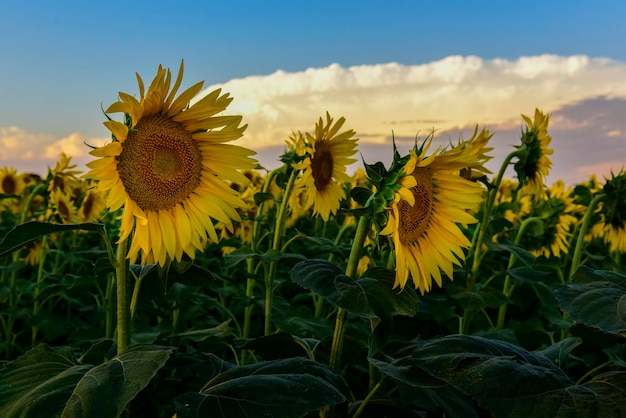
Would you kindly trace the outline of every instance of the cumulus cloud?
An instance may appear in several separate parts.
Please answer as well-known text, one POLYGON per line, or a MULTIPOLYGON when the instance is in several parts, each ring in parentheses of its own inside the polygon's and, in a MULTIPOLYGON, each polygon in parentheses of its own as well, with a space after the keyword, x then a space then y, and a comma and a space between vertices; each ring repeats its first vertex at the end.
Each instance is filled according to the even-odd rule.
POLYGON ((228 111, 241 113, 249 126, 242 143, 261 147, 282 143, 292 130, 311 130, 316 120, 328 110, 333 115, 346 117, 348 125, 357 131, 363 141, 382 143, 390 137, 392 130, 398 136, 414 136, 417 132, 435 128, 445 130, 476 123, 518 126, 520 113, 532 113, 537 106, 550 113, 567 104, 592 97, 626 97, 626 63, 603 58, 592 58, 585 56, 568 56, 542 55, 509 60, 499 59, 485 60, 475 56, 452 56, 430 63, 410 66, 394 63, 355 66, 346 68, 336 64, 321 68, 310 68, 304 71, 289 73, 280 70, 270 75, 247 77, 208 87, 203 95, 219 87, 235 98, 228 111))

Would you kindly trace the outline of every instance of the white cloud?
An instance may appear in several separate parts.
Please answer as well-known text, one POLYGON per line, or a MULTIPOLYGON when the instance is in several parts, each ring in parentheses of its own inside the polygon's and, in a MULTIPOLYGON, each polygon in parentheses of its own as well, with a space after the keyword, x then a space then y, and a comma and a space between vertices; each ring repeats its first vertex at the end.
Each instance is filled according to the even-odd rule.
POLYGON ((208 87, 202 95, 220 87, 235 98, 227 112, 244 114, 244 121, 250 125, 241 143, 247 146, 260 147, 279 144, 294 130, 312 130, 316 120, 328 110, 334 117, 344 116, 347 120, 346 126, 357 131, 363 141, 382 142, 390 136, 392 129, 398 136, 414 136, 416 132, 435 128, 444 130, 475 124, 520 124, 520 113, 532 115, 536 106, 549 113, 569 103, 597 96, 626 97, 626 63, 606 59, 581 56, 564 57, 552 55, 522 57, 513 61, 501 59, 485 60, 475 56, 452 56, 427 64, 408 66, 395 63, 356 66, 345 68, 335 64, 322 68, 311 68, 300 72, 288 73, 281 70, 269 75, 247 77, 208 87))

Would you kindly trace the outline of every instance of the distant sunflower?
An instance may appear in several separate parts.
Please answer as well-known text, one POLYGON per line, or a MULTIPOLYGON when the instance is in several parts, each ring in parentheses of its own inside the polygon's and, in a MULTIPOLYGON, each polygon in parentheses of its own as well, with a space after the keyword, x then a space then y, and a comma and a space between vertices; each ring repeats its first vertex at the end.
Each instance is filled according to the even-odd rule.
POLYGON ((578 220, 574 215, 576 211, 576 206, 573 201, 571 188, 566 188, 564 182, 560 180, 554 183, 546 193, 546 199, 533 199, 531 213, 542 220, 541 222, 531 223, 522 238, 522 245, 536 256, 543 255, 547 257, 553 256, 558 257, 563 254, 568 254, 568 243, 573 229, 578 220))
POLYGON ((71 195, 62 191, 61 189, 56 189, 50 193, 50 206, 49 210, 50 212, 49 216, 55 217, 65 224, 77 222, 78 218, 77 209, 71 195))
POLYGON ((470 242, 458 225, 478 222, 469 212, 476 207, 483 197, 483 189, 480 184, 460 176, 460 170, 470 168, 483 171, 471 144, 463 142, 453 148, 446 150, 439 149, 429 156, 426 155, 432 141, 431 135, 419 149, 410 151, 410 159, 403 168, 404 176, 400 178, 400 183, 405 184, 396 191, 390 210, 389 219, 381 234, 392 236, 396 258, 396 275, 394 287, 404 288, 410 275, 416 288, 423 294, 431 290, 433 280, 442 287, 442 270, 449 279, 453 279, 453 264, 460 265, 465 257, 463 249, 470 246, 470 242))
MULTIPOLYGON (((25 187, 24 176, 18 173, 16 169, 12 167, 5 166, 0 168, 0 194, 11 195, 21 195, 24 191, 25 187)), ((20 208, 19 200, 15 198, 0 199, 0 208, 5 208, 10 209, 15 213, 19 212, 20 208)))
POLYGON ((553 154, 553 150, 549 148, 551 137, 548 133, 549 115, 544 113, 540 110, 536 109, 533 121, 528 116, 522 115, 527 125, 527 129, 522 134, 521 140, 523 144, 517 148, 526 148, 526 152, 524 156, 519 158, 514 167, 521 185, 526 189, 530 195, 544 196, 545 180, 551 169, 552 163, 548 156, 553 154))
POLYGON ((235 207, 246 207, 237 192, 229 187, 229 182, 248 183, 247 179, 239 170, 253 169, 255 162, 251 157, 253 151, 227 143, 241 137, 246 126, 239 126, 242 116, 215 116, 225 110, 232 99, 218 88, 190 106, 190 101, 202 90, 203 82, 197 83, 175 98, 183 77, 183 62, 176 80, 170 91, 171 73, 160 66, 154 79, 146 92, 141 78, 138 74, 139 100, 128 94, 119 92, 120 101, 114 103, 107 109, 107 113, 124 112, 126 123, 110 120, 103 123, 113 134, 113 142, 90 152, 98 158, 87 165, 92 170, 85 175, 98 181, 98 190, 108 193, 106 204, 112 212, 124 206, 119 242, 128 239, 133 231, 128 257, 133 262, 140 256, 142 265, 156 263, 162 266, 170 259, 181 260, 183 252, 193 258, 197 249, 202 251, 207 240, 217 242, 218 238, 211 217, 232 229, 232 221, 240 219, 235 207))
POLYGON ((350 130, 337 134, 346 120, 342 116, 334 125, 331 117, 327 112, 325 124, 321 117, 317 123, 313 135, 306 133, 306 158, 300 163, 294 164, 294 168, 304 170, 296 184, 296 188, 304 187, 308 192, 307 208, 313 206, 313 215, 320 215, 324 221, 328 220, 331 214, 335 214, 339 208, 341 202, 346 196, 346 191, 343 184, 352 180, 346 172, 346 167, 357 160, 351 158, 355 153, 358 139, 354 138, 355 132, 350 130))
POLYGON ((602 231, 602 236, 605 244, 609 244, 609 253, 626 253, 626 171, 623 170, 617 175, 612 174, 611 178, 606 180, 602 190, 606 198, 601 203, 601 220, 598 225, 598 230, 602 231))
POLYGON ((87 190, 82 198, 80 206, 77 211, 78 221, 82 223, 87 222, 97 222, 105 208, 106 201, 103 193, 93 188, 87 190))

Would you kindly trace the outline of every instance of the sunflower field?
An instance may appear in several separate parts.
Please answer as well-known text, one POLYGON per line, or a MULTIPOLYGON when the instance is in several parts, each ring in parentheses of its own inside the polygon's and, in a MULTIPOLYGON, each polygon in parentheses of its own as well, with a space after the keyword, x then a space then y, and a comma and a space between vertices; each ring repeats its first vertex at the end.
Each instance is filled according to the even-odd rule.
POLYGON ((0 166, 0 417, 422 417, 626 417, 626 265, 626 170, 570 187, 561 181, 545 184, 551 168, 550 116, 537 108, 532 116, 522 115, 520 139, 493 174, 488 168, 493 133, 477 126, 470 138, 435 147, 433 131, 406 153, 390 146, 390 165, 358 159, 358 135, 344 119, 322 114, 307 132, 293 132, 286 138, 278 169, 268 170, 256 163, 255 152, 234 143, 245 134, 245 115, 228 115, 229 94, 218 90, 194 101, 204 85, 201 81, 179 94, 183 64, 174 79, 170 70, 161 66, 147 88, 138 74, 138 94, 119 93, 119 100, 106 109, 104 124, 112 135, 109 143, 91 149, 92 160, 84 173, 63 153, 45 177, 0 166), (508 167, 515 171, 512 179, 504 176, 508 167))

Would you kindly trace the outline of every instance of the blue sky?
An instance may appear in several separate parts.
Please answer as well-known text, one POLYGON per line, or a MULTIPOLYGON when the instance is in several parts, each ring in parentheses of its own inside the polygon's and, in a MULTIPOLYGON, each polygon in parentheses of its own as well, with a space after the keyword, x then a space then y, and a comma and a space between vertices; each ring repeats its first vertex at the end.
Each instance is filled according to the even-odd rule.
MULTIPOLYGON (((181 58, 185 60, 184 87, 205 79, 205 86, 229 85, 230 80, 260 76, 263 85, 276 70, 305 77, 307 69, 323 69, 337 63, 340 69, 395 63, 407 68, 426 66, 453 56, 481 58, 484 67, 503 59, 518 64, 520 57, 534 57, 548 54, 560 57, 580 56, 612 59, 611 69, 596 63, 585 64, 586 77, 591 78, 599 65, 619 79, 620 64, 626 62, 626 29, 622 21, 626 13, 626 3, 611 1, 554 1, 550 2, 454 1, 429 2, 411 1, 335 1, 297 2, 207 1, 149 2, 25 1, 4 4, 0 13, 0 125, 0 141, 7 132, 27 136, 31 148, 55 142, 72 135, 86 139, 106 136, 100 106, 106 107, 117 99, 117 91, 137 93, 134 72, 139 72, 148 84, 159 63, 177 70, 181 58)), ((0 165, 21 162, 16 150, 13 154, 0 150, 0 165)), ((311 110, 304 117, 313 123, 327 109, 311 110)), ((524 102, 524 107, 510 115, 519 120, 519 113, 532 113, 534 109, 524 102)), ((489 120, 479 115, 477 122, 491 123, 502 128, 505 120, 489 120)), ((567 100, 547 102, 557 111, 562 110, 567 100)), ((38 153, 30 153, 29 168, 38 161, 38 153)), ((474 124, 472 112, 467 111, 467 126, 474 124)), ((599 95, 612 89, 595 86, 599 95)), ((573 94, 572 103, 588 98, 573 94)), ((368 127, 351 126, 367 135, 368 127)), ((375 102, 381 98, 370 95, 368 100, 375 102)), ((546 65, 566 65, 553 60, 546 65)), ((364 102, 363 109, 376 110, 364 102)), ((283 139, 272 139, 278 146, 283 139)), ((350 78, 361 73, 352 71, 350 78)))

